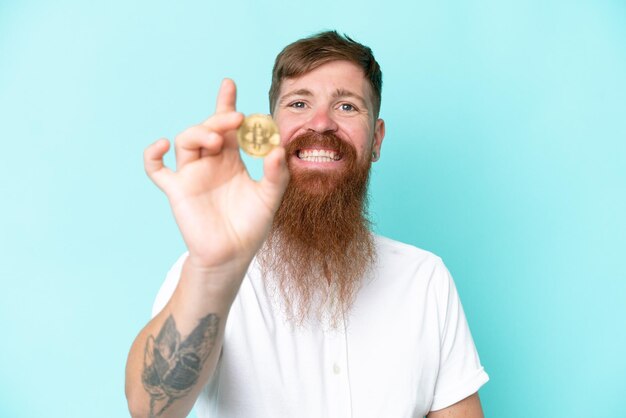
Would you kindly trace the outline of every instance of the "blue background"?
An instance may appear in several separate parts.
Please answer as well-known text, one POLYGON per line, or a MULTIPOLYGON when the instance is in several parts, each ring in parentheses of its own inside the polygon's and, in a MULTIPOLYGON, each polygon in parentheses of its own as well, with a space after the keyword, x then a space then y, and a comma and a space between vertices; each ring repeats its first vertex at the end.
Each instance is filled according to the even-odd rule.
MULTIPOLYGON (((149 317, 152 301, 166 271, 184 249, 166 200, 143 174, 142 149, 158 137, 170 137, 211 114, 220 79, 229 75, 239 84, 239 111, 266 112, 271 67, 275 55, 290 41, 333 27, 372 47, 384 73, 382 116, 388 131, 371 183, 371 213, 378 232, 440 254, 455 277, 482 361, 492 380, 480 391, 487 417, 626 417, 626 275, 624 271, 626 236, 626 4, 622 1, 389 1, 241 2, 179 1, 13 1, 0 2, 0 255, 1 259, 0 322, 0 417, 127 417, 123 390, 125 358, 133 338, 149 317)), ((260 164, 253 160, 251 170, 258 176, 260 164)))

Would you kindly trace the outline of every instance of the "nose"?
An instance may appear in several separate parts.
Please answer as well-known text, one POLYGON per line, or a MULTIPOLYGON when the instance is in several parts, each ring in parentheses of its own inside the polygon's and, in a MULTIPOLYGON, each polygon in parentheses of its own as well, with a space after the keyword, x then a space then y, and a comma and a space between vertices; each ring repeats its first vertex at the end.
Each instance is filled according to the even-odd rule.
POLYGON ((319 133, 330 132, 334 132, 338 130, 338 126, 331 113, 330 109, 323 108, 319 108, 312 112, 310 119, 307 122, 306 127, 307 129, 315 131, 319 133))

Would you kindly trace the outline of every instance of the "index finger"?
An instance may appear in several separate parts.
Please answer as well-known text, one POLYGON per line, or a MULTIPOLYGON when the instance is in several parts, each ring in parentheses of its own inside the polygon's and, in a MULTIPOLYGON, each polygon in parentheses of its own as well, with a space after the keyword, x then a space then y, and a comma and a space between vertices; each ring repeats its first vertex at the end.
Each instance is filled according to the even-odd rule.
POLYGON ((222 82, 218 93, 216 105, 216 109, 215 114, 224 113, 236 111, 236 85, 232 79, 225 78, 222 82))

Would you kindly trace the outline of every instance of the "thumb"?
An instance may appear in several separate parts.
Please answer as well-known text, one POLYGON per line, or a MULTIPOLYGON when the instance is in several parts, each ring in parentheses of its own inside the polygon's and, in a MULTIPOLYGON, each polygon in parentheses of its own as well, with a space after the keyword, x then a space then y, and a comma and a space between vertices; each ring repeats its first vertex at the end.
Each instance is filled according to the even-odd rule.
POLYGON ((268 198, 273 210, 277 210, 280 204, 283 195, 286 189, 290 177, 287 165, 285 151, 283 147, 277 147, 268 155, 264 158, 264 175, 260 182, 260 186, 263 193, 268 198))

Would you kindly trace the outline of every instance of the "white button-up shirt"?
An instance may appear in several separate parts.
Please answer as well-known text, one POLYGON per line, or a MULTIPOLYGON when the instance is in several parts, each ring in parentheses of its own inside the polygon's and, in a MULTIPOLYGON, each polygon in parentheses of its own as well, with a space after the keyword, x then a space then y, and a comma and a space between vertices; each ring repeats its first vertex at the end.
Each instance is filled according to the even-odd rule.
MULTIPOLYGON (((198 418, 278 418, 282 417, 393 418, 422 417, 432 410, 443 409, 476 392, 489 379, 480 363, 455 286, 447 270, 439 258, 430 253, 408 245, 376 236, 377 263, 370 277, 365 279, 352 308, 335 328, 315 320, 299 328, 285 320, 281 310, 254 262, 244 279, 227 320, 223 348, 216 372, 199 397, 196 406, 198 418)), ((182 256, 171 270, 156 299, 153 314, 158 313, 168 301, 175 288, 186 255, 182 256)))

